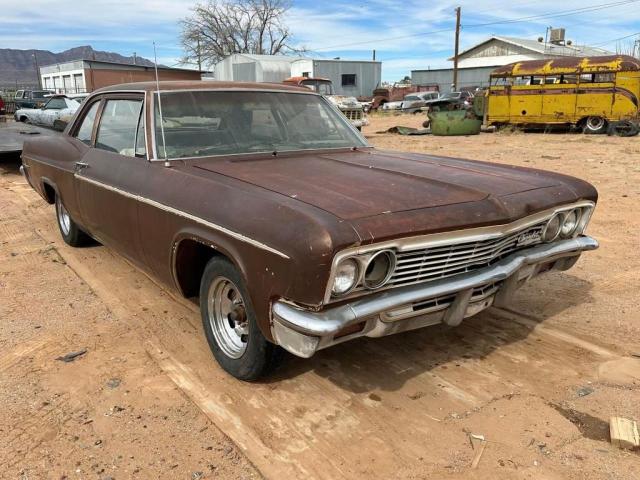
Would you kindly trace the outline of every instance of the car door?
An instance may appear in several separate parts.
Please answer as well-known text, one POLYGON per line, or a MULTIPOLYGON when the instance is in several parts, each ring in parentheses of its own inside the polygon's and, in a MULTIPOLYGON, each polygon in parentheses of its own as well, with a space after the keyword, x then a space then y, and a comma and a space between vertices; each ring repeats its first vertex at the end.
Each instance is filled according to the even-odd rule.
POLYGON ((83 158, 75 175, 78 199, 82 221, 92 235, 136 263, 141 263, 141 256, 139 244, 137 197, 136 193, 148 175, 144 131, 144 96, 132 94, 114 94, 103 97, 94 128, 92 144, 83 158))

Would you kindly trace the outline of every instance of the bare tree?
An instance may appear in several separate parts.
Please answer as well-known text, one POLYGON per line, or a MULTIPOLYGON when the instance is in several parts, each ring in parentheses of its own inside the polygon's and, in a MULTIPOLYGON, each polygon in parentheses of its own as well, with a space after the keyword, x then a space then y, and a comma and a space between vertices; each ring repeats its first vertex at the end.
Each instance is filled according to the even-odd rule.
POLYGON ((283 21, 283 16, 291 6, 290 0, 210 0, 194 7, 191 15, 181 21, 182 26, 181 43, 185 54, 181 62, 202 65, 211 65, 232 53, 268 54, 273 55, 304 51, 291 46, 291 32, 283 21))

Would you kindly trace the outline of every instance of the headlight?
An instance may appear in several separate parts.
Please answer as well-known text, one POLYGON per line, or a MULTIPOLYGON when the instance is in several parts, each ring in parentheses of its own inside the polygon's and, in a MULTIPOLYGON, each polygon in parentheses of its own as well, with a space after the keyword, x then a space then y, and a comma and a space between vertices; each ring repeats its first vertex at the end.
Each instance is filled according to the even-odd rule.
POLYGON ((366 266, 363 282, 364 288, 373 289, 378 288, 384 285, 392 275, 396 265, 396 256, 394 252, 390 250, 383 250, 371 256, 366 266))
POLYGON ((566 238, 571 237, 576 230, 580 219, 580 211, 577 209, 573 209, 565 215, 563 223, 561 230, 561 235, 566 238))
POLYGON ((542 236, 542 240, 545 242, 550 242, 556 239, 559 234, 563 224, 563 217, 559 214, 555 214, 547 223, 544 229, 542 236))
POLYGON ((335 272, 332 290, 333 295, 343 295, 353 288, 358 280, 359 274, 358 262, 352 258, 347 258, 338 264, 335 272))

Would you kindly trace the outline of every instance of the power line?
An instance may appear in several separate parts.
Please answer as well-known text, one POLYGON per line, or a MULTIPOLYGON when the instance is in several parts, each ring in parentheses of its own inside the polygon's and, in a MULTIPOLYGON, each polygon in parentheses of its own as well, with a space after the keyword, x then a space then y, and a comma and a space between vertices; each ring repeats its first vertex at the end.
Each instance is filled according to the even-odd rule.
POLYGON ((636 36, 640 36, 640 32, 636 32, 636 33, 613 39, 597 44, 593 45, 593 47, 597 47, 607 45, 607 44, 622 40, 636 36))
POLYGON ((530 16, 491 22, 475 24, 463 25, 466 28, 472 28, 496 25, 505 24, 519 23, 537 20, 552 18, 575 15, 575 14, 588 13, 596 11, 639 2, 640 0, 623 0, 621 1, 613 2, 574 9, 562 11, 554 13, 536 15, 530 16))
MULTIPOLYGON (((473 24, 463 24, 462 28, 474 28, 497 25, 520 23, 552 18, 562 17, 591 12, 639 2, 640 0, 619 0, 619 1, 593 5, 585 7, 557 12, 502 20, 497 21, 473 24)), ((381 38, 374 40, 354 42, 313 49, 315 51, 328 51, 335 50, 347 47, 365 45, 377 43, 384 41, 391 41, 432 35, 455 31, 448 27, 447 29, 442 29, 399 36, 381 38)))

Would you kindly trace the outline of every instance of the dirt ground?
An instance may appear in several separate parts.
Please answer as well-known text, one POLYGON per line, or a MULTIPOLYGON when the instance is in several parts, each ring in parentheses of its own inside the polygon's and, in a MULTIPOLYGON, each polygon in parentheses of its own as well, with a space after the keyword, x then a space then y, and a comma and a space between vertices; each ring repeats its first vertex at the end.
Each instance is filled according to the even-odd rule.
POLYGON ((197 307, 157 285, 104 246, 71 249, 59 237, 53 210, 33 192, 19 174, 15 160, 0 162, 0 478, 93 479, 167 478, 276 479, 378 479, 640 479, 640 453, 620 450, 609 443, 608 420, 613 414, 640 420, 640 210, 640 137, 626 139, 572 134, 483 134, 473 137, 445 138, 374 133, 395 125, 420 126, 421 117, 407 116, 374 117, 365 132, 371 143, 381 148, 472 158, 549 169, 581 177, 597 185, 601 198, 588 232, 600 240, 601 249, 586 254, 571 271, 538 278, 518 292, 515 304, 509 310, 492 308, 452 329, 434 327, 380 339, 362 339, 322 351, 309 361, 290 357, 275 376, 255 385, 237 382, 222 372, 212 359, 202 333, 197 307), (480 448, 469 440, 472 433, 487 439, 476 468, 470 467, 480 448), (56 360, 62 355, 85 350, 71 363, 56 360))

